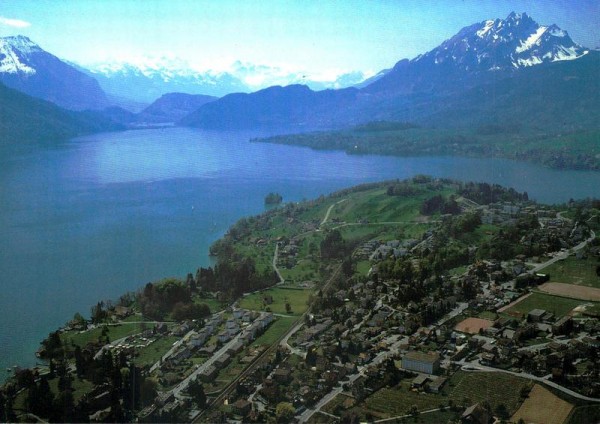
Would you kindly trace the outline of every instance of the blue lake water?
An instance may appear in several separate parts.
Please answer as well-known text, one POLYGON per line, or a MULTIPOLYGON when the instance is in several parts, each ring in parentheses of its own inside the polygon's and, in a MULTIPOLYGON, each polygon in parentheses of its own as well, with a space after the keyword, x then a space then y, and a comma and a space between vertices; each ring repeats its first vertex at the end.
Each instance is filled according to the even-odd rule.
POLYGON ((286 202, 308 199, 359 183, 424 174, 458 179, 499 183, 529 193, 530 197, 546 203, 564 202, 569 199, 600 195, 600 172, 556 171, 534 165, 499 159, 472 159, 445 157, 404 158, 373 156, 350 156, 343 153, 247 142, 254 134, 234 132, 211 132, 182 128, 164 128, 92 135, 47 147, 40 147, 0 156, 0 232, 2 243, 0 251, 0 381, 6 377, 5 369, 15 364, 30 366, 35 363, 34 353, 43 337, 79 312, 88 315, 91 307, 98 300, 113 299, 148 282, 169 276, 182 276, 209 264, 208 247, 240 217, 263 212, 265 195, 272 191, 281 192, 286 202))

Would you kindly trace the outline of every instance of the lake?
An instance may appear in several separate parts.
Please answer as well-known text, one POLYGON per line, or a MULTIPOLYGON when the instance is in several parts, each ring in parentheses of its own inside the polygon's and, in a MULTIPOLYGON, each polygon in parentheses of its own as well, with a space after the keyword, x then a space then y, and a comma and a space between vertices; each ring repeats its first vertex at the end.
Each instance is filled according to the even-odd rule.
POLYGON ((499 183, 529 193, 531 198, 548 203, 599 195, 600 172, 557 171, 530 164, 498 159, 474 159, 443 157, 404 158, 373 156, 349 156, 344 153, 248 142, 256 133, 213 132, 182 128, 163 128, 92 135, 55 144, 51 147, 37 147, 0 156, 0 231, 3 246, 0 252, 0 282, 2 289, 0 300, 0 380, 6 377, 5 369, 15 364, 30 366, 35 364, 34 353, 41 339, 73 317, 75 311, 89 316, 90 307, 99 300, 117 298, 121 294, 163 277, 184 275, 209 264, 208 247, 239 218, 264 211, 264 196, 271 191, 282 193, 285 202, 308 199, 359 183, 424 174, 458 179, 499 183))

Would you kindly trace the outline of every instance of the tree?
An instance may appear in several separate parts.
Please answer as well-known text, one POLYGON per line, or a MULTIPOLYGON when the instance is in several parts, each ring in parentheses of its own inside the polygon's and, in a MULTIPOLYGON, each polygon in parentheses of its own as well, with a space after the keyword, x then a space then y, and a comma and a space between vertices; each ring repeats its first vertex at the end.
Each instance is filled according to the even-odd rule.
POLYGON ((416 417, 420 414, 419 413, 417 405, 414 405, 414 404, 409 408, 408 412, 411 416, 416 417))
POLYGON ((84 324, 86 321, 84 317, 78 312, 77 311, 74 315, 72 322, 79 324, 84 324))
POLYGON ((39 403, 37 407, 39 414, 44 417, 48 417, 51 413, 53 405, 54 399, 54 395, 52 392, 47 379, 45 376, 42 376, 39 383, 39 403))
POLYGON ((338 258, 344 255, 346 249, 346 245, 339 230, 333 230, 326 235, 324 240, 320 243, 321 254, 322 259, 333 259, 338 258))
POLYGON ((157 394, 157 389, 158 385, 157 385, 156 381, 150 378, 146 378, 140 383, 139 394, 140 401, 142 406, 146 406, 152 404, 153 401, 157 394))
POLYGON ((106 310, 104 310, 104 301, 103 303, 102 301, 97 303, 97 305, 93 306, 91 310, 91 319, 94 324, 100 323, 101 322, 107 318, 108 314, 106 310))
POLYGON ((51 421, 62 422, 73 422, 74 415, 75 409, 75 405, 73 395, 71 389, 67 389, 69 390, 59 391, 59 392, 54 403, 53 409, 53 413, 54 417, 50 417, 51 421))
POLYGON ((5 406, 6 400, 4 396, 2 391, 0 389, 0 422, 8 422, 6 418, 6 410, 5 406))
POLYGON ((80 377, 84 375, 85 373, 85 362, 80 345, 76 345, 74 351, 74 355, 76 370, 77 376, 80 377))
POLYGON ((203 385, 196 379, 191 382, 188 387, 188 392, 189 394, 197 404, 199 408, 204 408, 206 405, 206 401, 207 399, 204 390, 203 385))
POLYGON ((10 395, 6 400, 5 407, 5 417, 0 417, 0 419, 1 419, 5 420, 2 422, 17 422, 17 417, 14 411, 14 403, 13 399, 10 395))
POLYGON ((208 305, 204 303, 199 304, 193 303, 187 303, 179 302, 173 307, 172 316, 174 320, 179 321, 204 318, 210 315, 210 309, 208 305))
POLYGON ((16 373, 17 388, 22 388, 29 389, 35 385, 35 377, 31 369, 26 368, 26 369, 21 370, 16 373))
POLYGON ((286 423, 290 422, 293 417, 295 413, 295 409, 290 402, 279 402, 276 407, 276 418, 278 423, 286 423))
POLYGON ((502 420, 507 420, 510 416, 510 415, 506 406, 502 403, 499 403, 495 409, 495 411, 496 415, 502 420))
POLYGON ((292 309, 290 303, 286 301, 285 306, 286 311, 288 314, 292 312, 292 309))

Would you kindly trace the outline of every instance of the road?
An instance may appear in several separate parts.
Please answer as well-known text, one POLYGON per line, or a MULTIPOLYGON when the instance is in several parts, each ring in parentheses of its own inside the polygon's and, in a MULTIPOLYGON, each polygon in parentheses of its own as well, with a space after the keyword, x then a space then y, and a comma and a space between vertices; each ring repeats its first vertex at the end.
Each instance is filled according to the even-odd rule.
POLYGON ((335 206, 344 202, 348 200, 349 199, 343 199, 331 205, 328 209, 324 218, 320 224, 319 226, 321 227, 327 222, 332 211, 335 206))
POLYGON ((181 392, 185 390, 189 384, 197 378, 199 374, 214 364, 215 361, 227 352, 233 345, 239 341, 240 333, 233 338, 233 339, 228 342, 220 349, 217 352, 207 359, 207 361, 197 367, 190 375, 171 390, 175 397, 180 398, 181 396, 181 392))
MULTIPOLYGON (((408 343, 409 336, 400 336, 395 334, 386 337, 386 342, 389 346, 389 350, 380 352, 366 365, 360 368, 357 373, 351 375, 346 383, 352 385, 358 378, 362 376, 364 371, 367 367, 380 364, 388 358, 399 354, 401 345, 408 343)), ((341 382, 340 385, 335 387, 326 395, 312 408, 307 409, 295 418, 302 423, 306 422, 325 405, 337 396, 343 392, 341 382)), ((456 316, 466 309, 467 303, 460 303, 453 310, 449 312, 436 323, 431 325, 430 328, 439 325, 456 316)))
POLYGON ((272 266, 277 275, 279 279, 279 283, 277 284, 283 284, 285 281, 280 271, 277 266, 278 256, 279 247, 279 243, 276 243, 275 247, 274 256, 272 262, 272 266))
POLYGON ((570 255, 570 251, 575 252, 579 251, 583 248, 596 237, 595 231, 591 230, 590 233, 590 237, 569 250, 564 252, 560 253, 553 258, 545 262, 534 267, 530 272, 534 273, 539 271, 558 261, 565 259, 570 255))

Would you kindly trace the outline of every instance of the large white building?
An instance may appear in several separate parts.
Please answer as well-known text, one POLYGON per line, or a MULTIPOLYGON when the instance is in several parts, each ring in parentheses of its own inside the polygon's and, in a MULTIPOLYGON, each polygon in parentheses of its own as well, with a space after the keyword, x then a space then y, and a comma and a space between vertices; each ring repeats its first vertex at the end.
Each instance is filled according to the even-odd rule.
POLYGON ((410 351, 402 359, 402 368, 412 371, 430 374, 436 374, 440 365, 440 358, 437 352, 426 353, 415 351, 410 351))

